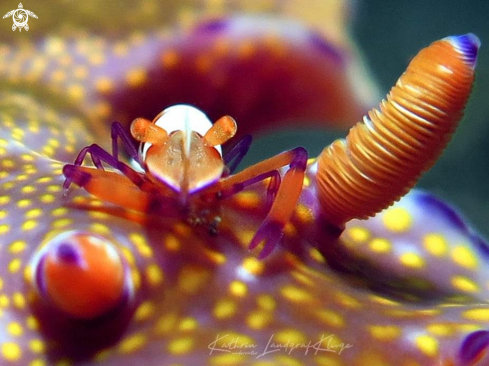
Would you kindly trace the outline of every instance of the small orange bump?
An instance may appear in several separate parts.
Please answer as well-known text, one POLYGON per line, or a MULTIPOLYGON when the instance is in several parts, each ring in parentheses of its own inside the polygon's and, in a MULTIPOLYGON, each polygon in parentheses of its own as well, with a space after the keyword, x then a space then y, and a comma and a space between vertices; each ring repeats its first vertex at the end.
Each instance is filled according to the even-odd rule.
POLYGON ((70 232, 61 235, 52 240, 45 248, 37 264, 40 268, 35 271, 37 284, 41 293, 46 296, 54 305, 71 316, 84 319, 94 318, 111 310, 121 302, 127 289, 126 283, 125 266, 117 249, 107 240, 101 237, 86 233, 70 232))

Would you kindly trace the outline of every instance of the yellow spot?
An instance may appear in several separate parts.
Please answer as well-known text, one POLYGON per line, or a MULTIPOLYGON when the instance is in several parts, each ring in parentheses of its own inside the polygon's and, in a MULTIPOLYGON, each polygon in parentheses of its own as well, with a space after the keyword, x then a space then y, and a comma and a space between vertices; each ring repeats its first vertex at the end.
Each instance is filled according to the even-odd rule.
MULTIPOLYGON (((62 208, 57 208, 51 211, 51 215, 54 216, 63 216, 67 214, 68 213, 68 209, 61 207, 62 208)), ((51 195, 53 198, 55 197, 51 195)))
POLYGON ((188 337, 183 337, 181 338, 177 338, 169 342, 167 350, 172 354, 177 355, 182 355, 192 350, 194 344, 194 340, 192 338, 188 337))
POLYGON ((405 232, 411 228, 412 222, 412 218, 409 212, 405 208, 397 207, 393 207, 395 208, 388 209, 383 216, 382 220, 387 229, 398 233, 405 232))
POLYGON ((290 272, 290 273, 295 280, 301 284, 309 287, 313 287, 317 284, 315 280, 309 273, 305 273, 301 271, 297 270, 294 270, 290 272))
POLYGON ((9 298, 5 295, 0 295, 0 307, 4 307, 2 308, 8 307, 10 302, 9 298))
POLYGON ((353 309, 357 309, 361 307, 361 303, 355 298, 351 296, 344 293, 339 292, 335 294, 335 298, 336 300, 341 306, 353 309))
POLYGON ((257 276, 261 274, 264 268, 264 266, 263 261, 259 261, 258 259, 251 257, 247 258, 245 258, 242 265, 245 270, 251 274, 257 276))
POLYGON ((451 280, 451 283, 453 287, 462 291, 467 292, 474 293, 479 291, 479 288, 477 284, 470 279, 466 277, 462 276, 453 276, 451 280))
POLYGON ((16 361, 20 359, 22 354, 19 345, 15 343, 9 342, 2 344, 2 354, 4 358, 8 361, 16 361))
POLYGON ((105 58, 103 54, 97 53, 95 54, 93 54, 88 57, 88 61, 93 65, 100 65, 104 63, 105 62, 105 58))
POLYGON ((122 249, 121 247, 121 251, 124 257, 127 261, 130 266, 134 266, 135 264, 135 259, 132 253, 127 247, 123 247, 122 249))
POLYGON ((14 258, 16 259, 11 260, 8 266, 9 271, 12 273, 16 273, 20 270, 22 263, 20 259, 18 258, 14 258))
POLYGON ((447 253, 447 243, 444 236, 435 233, 431 233, 426 235, 423 238, 423 242, 424 246, 428 252, 435 256, 441 256, 447 253))
POLYGON ((283 344, 291 343, 294 344, 307 343, 305 335, 301 332, 297 330, 293 329, 288 329, 277 332, 274 337, 274 341, 283 344))
POLYGON ((25 194, 29 194, 35 192, 36 190, 36 188, 32 186, 24 186, 21 190, 21 192, 25 194))
POLYGON ((180 248, 180 244, 181 244, 179 240, 176 236, 169 234, 171 235, 167 235, 165 241, 165 246, 167 250, 172 251, 178 251, 180 248))
POLYGON ((17 240, 10 244, 9 248, 9 252, 13 254, 17 254, 23 252, 25 249, 27 245, 27 244, 25 241, 21 240, 17 240))
POLYGON ((313 297, 311 293, 301 288, 296 287, 291 285, 287 285, 287 286, 282 287, 280 291, 283 297, 292 302, 308 302, 312 301, 314 297, 313 297))
POLYGON ((155 330, 156 334, 163 335, 168 333, 172 331, 176 325, 177 324, 178 316, 175 314, 169 313, 171 314, 166 314, 160 317, 156 323, 155 328, 155 330))
POLYGON ((10 197, 8 196, 0 196, 0 205, 8 204, 10 201, 10 197))
POLYGON ((163 282, 164 278, 164 274, 160 267, 156 264, 151 264, 147 266, 146 271, 146 279, 151 286, 157 286, 161 284, 163 282))
POLYGON ((296 235, 297 235, 297 230, 295 226, 290 222, 288 222, 285 226, 283 230, 284 235, 289 236, 287 237, 292 237, 296 235))
POLYGON ((0 235, 8 233, 10 230, 10 226, 7 224, 2 224, 4 225, 0 225, 0 235))
MULTIPOLYGON (((44 194, 40 196, 40 198, 41 202, 46 203, 51 203, 55 201, 56 199, 56 197, 52 194, 44 194)), ((54 215, 54 210, 52 214, 54 215)))
POLYGON ((198 327, 198 323, 196 319, 191 317, 187 317, 187 318, 182 319, 179 325, 179 329, 182 331, 194 330, 195 329, 198 327))
POLYGON ((236 303, 233 301, 229 299, 220 299, 216 304, 214 307, 213 311, 213 315, 217 318, 219 319, 223 319, 231 317, 235 315, 237 308, 236 303))
POLYGON ((45 350, 45 345, 43 341, 39 339, 34 339, 29 342, 29 347, 33 353, 43 353, 45 350))
POLYGON ((122 42, 119 42, 114 45, 113 50, 114 54, 120 57, 122 57, 128 54, 129 50, 129 46, 126 44, 122 42))
POLYGON ((247 285, 244 283, 240 281, 234 280, 236 281, 231 282, 229 286, 229 289, 230 293, 236 296, 241 297, 246 296, 247 292, 247 285))
POLYGON ((142 321, 146 320, 151 317, 154 313, 155 307, 153 303, 149 301, 146 301, 139 305, 134 315, 134 319, 137 321, 142 321))
POLYGON ((234 196, 234 200, 238 206, 244 209, 255 209, 261 206, 262 202, 261 198, 256 192, 250 191, 242 191, 234 196))
POLYGON ((321 309, 316 312, 316 315, 319 320, 331 326, 336 327, 342 327, 345 325, 345 321, 343 317, 338 313, 328 309, 321 309))
POLYGON ((210 272, 204 268, 199 266, 193 265, 187 265, 182 268, 179 274, 178 281, 177 279, 178 286, 181 290, 188 294, 194 294, 200 291, 205 292, 209 290, 207 286, 210 276, 210 272))
POLYGON ((26 319, 26 324, 29 329, 34 330, 38 330, 39 328, 39 323, 37 319, 33 316, 28 316, 26 319))
POLYGON ((110 234, 110 229, 107 225, 100 223, 92 223, 90 226, 92 230, 96 233, 101 234, 110 234))
POLYGON ((451 336, 454 334, 455 330, 453 326, 446 324, 431 324, 426 327, 427 331, 437 336, 451 336))
POLYGON ((42 215, 43 212, 42 209, 38 208, 34 208, 36 209, 32 209, 28 211, 27 211, 25 215, 26 219, 33 219, 38 217, 42 215))
POLYGON ((327 366, 344 366, 344 363, 339 360, 338 359, 336 355, 331 355, 333 356, 327 355, 322 355, 318 354, 316 355, 315 355, 313 359, 314 359, 316 365, 327 366))
POLYGON ((489 321, 489 309, 470 309, 462 313, 463 317, 469 320, 471 320, 485 322, 489 321))
POLYGON ((463 246, 458 246, 453 248, 451 252, 452 260, 460 266, 469 269, 476 269, 478 263, 476 257, 467 247, 463 246))
POLYGON ((142 256, 146 258, 151 258, 153 255, 153 251, 151 247, 148 244, 144 236, 138 233, 130 233, 129 238, 134 244, 139 253, 142 256))
POLYGON ((68 87, 67 91, 68 95, 70 98, 78 101, 84 98, 85 92, 83 86, 79 85, 72 85, 68 87))
POLYGON ((33 202, 29 199, 22 199, 17 202, 17 206, 20 208, 25 208, 31 205, 32 203, 33 202))
POLYGON ((401 334, 401 330, 399 327, 391 325, 371 325, 367 327, 369 331, 373 337, 381 341, 393 341, 398 338, 401 334))
POLYGON ((419 348, 422 353, 428 356, 433 357, 437 355, 439 346, 437 339, 433 337, 426 335, 421 335, 416 338, 415 343, 416 341, 416 346, 419 348))
POLYGON ((312 248, 309 249, 309 254, 311 258, 312 259, 317 262, 322 264, 326 263, 325 257, 321 253, 321 252, 315 248, 310 247, 312 248))
POLYGON ((67 226, 73 223, 73 220, 69 218, 62 218, 56 220, 52 223, 52 227, 55 228, 59 229, 67 226))
POLYGON ((135 352, 139 350, 144 347, 147 341, 145 335, 141 334, 136 334, 129 336, 124 339, 119 343, 118 347, 118 351, 123 354, 130 354, 135 352))
POLYGON ((26 305, 26 301, 24 295, 20 292, 14 292, 12 296, 12 299, 15 307, 19 309, 24 309, 26 305))
POLYGON ((387 239, 381 238, 374 238, 369 242, 369 246, 371 250, 377 253, 386 253, 390 251, 391 247, 391 243, 387 239))
POLYGON ((418 255, 419 254, 413 253, 405 253, 400 256, 400 261, 404 266, 412 268, 421 268, 425 265, 423 258, 418 255))
POLYGON ((246 319, 246 322, 248 326, 252 329, 258 330, 263 329, 268 326, 273 319, 271 313, 267 311, 261 310, 257 310, 259 311, 254 311, 249 314, 246 319))
POLYGON ((61 185, 49 185, 46 189, 46 191, 53 192, 60 192, 62 189, 61 185))
POLYGON ((366 229, 362 227, 352 227, 347 229, 347 233, 352 240, 357 243, 362 243, 366 241, 370 238, 370 232, 366 229))
POLYGON ((76 79, 85 79, 88 75, 88 70, 86 67, 82 66, 79 66, 74 69, 74 75, 76 79))
POLYGON ((274 298, 270 295, 266 294, 258 295, 256 301, 258 306, 263 309, 269 311, 273 311, 276 307, 276 302, 274 298))
POLYGON ((105 94, 111 92, 114 88, 114 86, 111 80, 107 77, 102 77, 95 81, 95 87, 97 91, 103 94, 105 94))
POLYGON ((15 322, 11 322, 13 323, 9 323, 7 327, 7 330, 11 335, 16 336, 20 336, 23 334, 23 330, 22 326, 19 323, 15 322))
POLYGON ((32 230, 38 226, 38 222, 35 220, 28 220, 24 222, 21 227, 23 231, 28 231, 32 230))
POLYGON ((161 57, 161 61, 163 65, 163 67, 167 68, 171 68, 175 66, 176 66, 179 61, 179 59, 178 54, 174 51, 170 51, 172 50, 165 52, 161 57))
POLYGON ((399 304, 399 302, 392 300, 382 296, 374 295, 369 295, 369 297, 373 303, 374 302, 380 304, 391 306, 398 306, 399 304))
POLYGON ((135 289, 137 289, 140 287, 141 283, 141 275, 137 268, 135 268, 131 270, 131 278, 135 289))
POLYGON ((130 71, 129 71, 127 75, 126 76, 126 80, 128 84, 132 87, 136 87, 140 86, 146 81, 147 77, 146 71, 143 69, 135 69, 130 71))
MULTIPOLYGON (((213 353, 208 362, 208 366, 219 366, 242 365, 246 365, 245 361, 249 356, 237 353, 231 353, 219 354, 213 353)), ((242 347, 244 350, 246 346, 243 345, 242 347)))
POLYGON ((44 360, 40 359, 35 359, 31 361, 28 366, 46 366, 46 364, 44 360))
POLYGON ((5 168, 14 168, 15 166, 16 165, 14 161, 10 159, 4 159, 3 161, 2 159, 1 165, 5 168))
POLYGON ((314 215, 312 210, 307 206, 303 204, 298 204, 295 211, 295 215, 301 223, 303 225, 311 224, 314 220, 314 215))

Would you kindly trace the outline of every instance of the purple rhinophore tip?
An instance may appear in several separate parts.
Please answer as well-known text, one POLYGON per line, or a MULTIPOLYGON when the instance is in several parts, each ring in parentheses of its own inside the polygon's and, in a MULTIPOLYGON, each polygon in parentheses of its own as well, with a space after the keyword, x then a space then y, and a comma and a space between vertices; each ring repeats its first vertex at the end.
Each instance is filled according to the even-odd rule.
POLYGON ((212 19, 196 26, 194 30, 195 32, 200 33, 213 34, 222 32, 228 27, 229 23, 227 19, 222 18, 218 18, 216 19, 212 19))
POLYGON ((249 246, 249 250, 255 249, 258 245, 264 241, 264 245, 258 257, 259 259, 263 259, 267 257, 273 250, 278 244, 283 234, 283 225, 273 220, 265 220, 260 227, 256 233, 249 246))
POLYGON ((326 39, 323 35, 316 31, 312 31, 309 37, 309 41, 314 48, 327 57, 330 57, 335 62, 339 64, 343 63, 345 58, 333 44, 326 39))
POLYGON ((474 360, 478 358, 482 352, 487 351, 487 347, 489 346, 489 331, 484 330, 480 330, 472 333, 467 336, 461 346, 459 352, 459 357, 462 362, 462 365, 468 365, 472 364, 474 360))
POLYGON ((58 245, 56 255, 57 253, 57 258, 62 261, 67 263, 71 263, 75 264, 80 262, 80 256, 76 249, 74 248, 72 244, 62 242, 64 243, 62 243, 58 245))
POLYGON ((464 60, 473 67, 474 69, 476 65, 478 49, 480 48, 481 42, 475 34, 471 33, 466 33, 468 34, 457 36, 450 36, 443 39, 448 40, 458 51, 464 55, 464 60))
POLYGON ((41 257, 36 267, 35 277, 35 281, 40 293, 44 295, 46 294, 46 284, 44 280, 44 277, 43 270, 45 258, 41 257))

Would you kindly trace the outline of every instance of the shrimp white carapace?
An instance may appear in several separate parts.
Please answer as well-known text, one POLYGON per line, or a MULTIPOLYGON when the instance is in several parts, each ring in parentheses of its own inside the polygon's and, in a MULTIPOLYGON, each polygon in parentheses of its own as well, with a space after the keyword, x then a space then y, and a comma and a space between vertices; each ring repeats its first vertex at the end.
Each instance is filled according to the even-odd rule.
POLYGON ((63 170, 66 180, 64 184, 66 190, 73 182, 99 198, 133 210, 177 216, 192 210, 188 206, 197 199, 205 197, 205 202, 199 202, 200 206, 210 205, 237 193, 254 183, 271 178, 267 194, 273 203, 268 214, 250 243, 250 250, 263 243, 260 257, 266 257, 280 240, 283 228, 290 219, 301 191, 307 160, 307 151, 300 147, 277 155, 247 168, 236 174, 231 174, 247 152, 251 141, 249 136, 244 138, 223 157, 220 145, 228 141, 236 134, 237 124, 230 116, 224 116, 212 124, 205 114, 190 105, 177 105, 165 109, 152 121, 141 118, 134 119, 130 129, 132 137, 141 143, 139 150, 135 147, 130 137, 119 122, 112 123, 112 155, 94 143, 81 150, 73 164, 66 165, 63 170), (118 159, 118 138, 122 141, 125 150, 141 167, 143 171, 137 171, 118 159), (95 169, 82 166, 86 154, 91 156, 95 169), (290 166, 282 178, 278 170, 286 165, 290 166), (106 171, 102 162, 112 167, 117 171, 106 171))

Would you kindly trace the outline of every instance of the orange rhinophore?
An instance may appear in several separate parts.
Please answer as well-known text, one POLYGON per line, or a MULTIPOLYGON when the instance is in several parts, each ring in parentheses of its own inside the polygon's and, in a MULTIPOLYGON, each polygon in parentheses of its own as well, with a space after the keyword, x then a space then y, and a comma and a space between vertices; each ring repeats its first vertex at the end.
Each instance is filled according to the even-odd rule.
POLYGON ((71 231, 60 235, 47 242, 33 259, 33 282, 40 295, 55 307, 74 318, 91 319, 105 314, 119 305, 132 291, 131 281, 121 256, 115 246, 106 239, 86 232, 71 231))
POLYGON ((338 140, 323 150, 318 159, 318 169, 317 180, 321 206, 328 220, 337 225, 341 225, 354 218, 364 219, 374 215, 395 202, 413 186, 421 174, 430 168, 442 152, 461 118, 473 84, 476 57, 480 42, 474 34, 447 37, 432 44, 420 52, 411 62, 406 71, 397 82, 378 109, 371 110, 363 120, 352 127, 346 139, 338 140))

